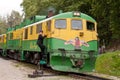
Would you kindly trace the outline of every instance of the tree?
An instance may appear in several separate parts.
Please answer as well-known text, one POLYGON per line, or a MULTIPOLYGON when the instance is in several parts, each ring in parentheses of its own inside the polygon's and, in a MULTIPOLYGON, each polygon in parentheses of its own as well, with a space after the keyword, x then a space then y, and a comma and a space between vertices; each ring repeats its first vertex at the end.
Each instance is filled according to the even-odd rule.
POLYGON ((7 24, 9 27, 13 27, 20 24, 22 20, 22 17, 19 13, 19 12, 13 10, 10 15, 7 15, 7 24))
POLYGON ((49 0, 23 0, 23 3, 21 5, 23 8, 24 13, 25 11, 25 17, 28 18, 29 18, 36 15, 45 14, 46 12, 46 10, 45 10, 48 6, 48 4, 49 0))
POLYGON ((95 16, 96 19, 98 23, 98 31, 101 39, 105 39, 106 40, 106 44, 109 44, 109 41, 111 41, 111 39, 119 39, 120 37, 120 24, 119 26, 120 20, 119 16, 120 12, 120 6, 119 8, 120 1, 118 0, 119 1, 111 0, 103 0, 105 1, 101 0, 97 1, 95 0, 91 0, 92 9, 91 10, 92 15, 95 16))
POLYGON ((1 34, 5 33, 7 29, 7 25, 6 18, 0 16, 0 34, 1 34))
POLYGON ((12 11, 10 15, 7 15, 7 17, 1 17, 0 15, 0 34, 6 33, 8 27, 15 27, 15 26, 20 24, 22 20, 22 16, 18 13, 20 12, 15 11, 12 11))

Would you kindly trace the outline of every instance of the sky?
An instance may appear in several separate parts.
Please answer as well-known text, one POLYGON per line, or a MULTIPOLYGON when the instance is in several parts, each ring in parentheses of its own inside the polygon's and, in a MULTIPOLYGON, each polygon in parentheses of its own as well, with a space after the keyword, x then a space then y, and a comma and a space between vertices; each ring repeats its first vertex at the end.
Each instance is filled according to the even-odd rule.
POLYGON ((6 15, 11 13, 13 9, 14 10, 17 11, 22 15, 23 11, 22 12, 22 7, 19 5, 21 4, 23 0, 0 0, 0 16, 6 16, 6 15))

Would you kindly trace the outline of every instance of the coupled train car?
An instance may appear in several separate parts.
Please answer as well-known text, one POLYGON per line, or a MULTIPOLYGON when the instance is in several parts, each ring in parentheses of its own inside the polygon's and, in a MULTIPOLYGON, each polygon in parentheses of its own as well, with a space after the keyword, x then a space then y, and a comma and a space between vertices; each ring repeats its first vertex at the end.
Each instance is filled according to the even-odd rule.
POLYGON ((42 32, 48 36, 44 39, 44 44, 46 48, 45 51, 46 56, 45 54, 43 61, 45 63, 40 63, 43 64, 48 65, 54 70, 69 72, 75 72, 79 73, 84 72, 89 72, 94 70, 96 58, 97 58, 98 50, 97 28, 97 22, 91 17, 90 16, 83 13, 76 11, 72 11, 74 12, 67 12, 58 14, 53 16, 49 18, 46 18, 46 16, 36 16, 31 20, 26 20, 19 25, 13 28, 9 28, 5 35, 4 34, 0 35, 0 52, 2 56, 6 56, 19 60, 34 63, 36 64, 40 59, 40 55, 41 53, 40 49, 36 44, 40 29, 44 31, 42 32))

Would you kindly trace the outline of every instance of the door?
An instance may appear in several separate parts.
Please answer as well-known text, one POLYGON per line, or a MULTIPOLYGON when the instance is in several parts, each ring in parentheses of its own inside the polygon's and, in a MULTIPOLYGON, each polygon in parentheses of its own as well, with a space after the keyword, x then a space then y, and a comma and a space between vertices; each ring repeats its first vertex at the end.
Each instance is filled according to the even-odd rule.
POLYGON ((86 39, 88 40, 89 44, 90 45, 89 50, 92 50, 97 51, 97 35, 96 26, 94 22, 86 21, 86 36, 87 38, 86 39))
POLYGON ((44 35, 48 35, 47 36, 44 41, 44 45, 47 47, 47 51, 51 49, 51 20, 48 21, 44 23, 43 22, 43 27, 44 35))

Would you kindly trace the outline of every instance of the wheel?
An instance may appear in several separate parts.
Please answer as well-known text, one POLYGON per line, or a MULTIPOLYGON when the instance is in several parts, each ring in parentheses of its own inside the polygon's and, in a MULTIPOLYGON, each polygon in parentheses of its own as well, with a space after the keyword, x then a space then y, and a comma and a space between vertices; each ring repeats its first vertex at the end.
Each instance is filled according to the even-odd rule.
POLYGON ((18 57, 17 53, 14 53, 14 59, 17 60, 18 58, 18 57))

